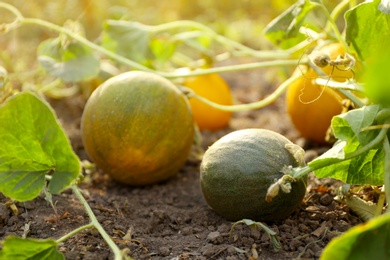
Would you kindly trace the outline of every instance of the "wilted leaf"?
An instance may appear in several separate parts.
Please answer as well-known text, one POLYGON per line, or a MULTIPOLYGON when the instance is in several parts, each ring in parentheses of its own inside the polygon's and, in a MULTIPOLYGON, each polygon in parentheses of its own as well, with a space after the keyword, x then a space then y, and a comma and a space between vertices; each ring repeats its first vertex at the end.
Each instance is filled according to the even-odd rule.
POLYGON ((256 222, 252 220, 248 219, 242 219, 242 220, 235 222, 232 226, 230 232, 230 240, 233 236, 233 232, 236 225, 240 224, 244 224, 251 228, 251 229, 255 229, 260 228, 264 230, 268 235, 272 245, 275 252, 278 252, 281 248, 280 242, 277 236, 277 233, 271 229, 266 225, 260 222, 256 222))
POLYGON ((102 36, 102 46, 105 48, 122 56, 147 66, 154 57, 152 52, 149 46, 151 38, 151 31, 149 26, 136 22, 127 21, 107 20, 104 25, 104 30, 102 36))
POLYGON ((41 43, 38 49, 38 60, 41 66, 51 75, 57 77, 66 82, 75 82, 85 80, 93 77, 98 74, 100 67, 99 60, 92 52, 92 51, 80 44, 75 42, 71 42, 67 44, 62 44, 60 38, 55 38, 53 39, 49 39, 41 43))

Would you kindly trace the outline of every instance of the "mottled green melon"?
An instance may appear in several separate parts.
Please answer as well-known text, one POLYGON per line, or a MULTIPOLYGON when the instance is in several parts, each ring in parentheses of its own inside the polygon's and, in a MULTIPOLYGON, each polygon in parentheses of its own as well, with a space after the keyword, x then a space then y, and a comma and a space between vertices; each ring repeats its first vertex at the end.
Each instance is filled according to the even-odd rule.
POLYGON ((284 175, 281 171, 284 166, 298 166, 298 162, 285 147, 286 144, 292 144, 287 138, 275 132, 262 129, 246 129, 233 132, 223 137, 213 144, 205 153, 201 165, 200 185, 205 199, 209 206, 224 218, 234 221, 246 218, 258 221, 274 221, 283 219, 299 208, 306 191, 306 180, 301 180, 291 183, 292 188, 290 193, 281 192, 269 202, 265 200, 268 188, 284 175))

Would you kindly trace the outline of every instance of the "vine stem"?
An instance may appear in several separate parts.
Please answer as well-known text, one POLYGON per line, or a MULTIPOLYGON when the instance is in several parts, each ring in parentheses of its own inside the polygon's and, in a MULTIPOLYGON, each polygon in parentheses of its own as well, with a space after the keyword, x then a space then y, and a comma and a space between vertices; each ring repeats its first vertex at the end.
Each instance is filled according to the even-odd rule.
MULTIPOLYGON (((74 236, 74 234, 83 230, 87 228, 95 227, 109 246, 113 252, 115 256, 115 260, 122 260, 124 257, 121 250, 118 247, 104 229, 99 222, 96 217, 91 208, 85 199, 76 185, 72 185, 71 187, 73 192, 83 205, 91 221, 90 224, 81 227, 71 232, 74 236)), ((64 238, 59 238, 62 239, 64 238)))
POLYGON ((364 93, 364 88, 360 85, 357 83, 353 81, 340 82, 334 81, 331 79, 326 79, 318 78, 314 80, 314 84, 320 85, 324 87, 328 87, 333 89, 339 92, 354 103, 357 107, 362 107, 366 104, 355 95, 350 91, 356 91, 362 93, 364 93))
POLYGON ((16 21, 24 19, 24 17, 18 9, 11 5, 6 3, 0 2, 0 7, 6 9, 14 14, 16 17, 17 18, 16 21))
POLYGON ((345 82, 333 81, 335 80, 329 79, 317 78, 314 80, 315 84, 325 86, 336 89, 341 89, 353 91, 357 91, 361 93, 364 93, 365 91, 364 87, 352 80, 348 80, 345 82))
MULTIPOLYGON (((289 57, 291 54, 291 50, 265 51, 260 51, 246 46, 236 41, 230 39, 224 36, 219 34, 213 30, 206 26, 200 23, 194 21, 186 20, 180 20, 178 21, 174 21, 162 24, 154 25, 146 25, 142 24, 142 27, 146 30, 153 33, 157 33, 176 29, 185 28, 194 29, 202 32, 209 35, 215 39, 215 40, 224 45, 229 46, 258 58, 276 59, 285 58, 289 57)), ((122 25, 126 26, 129 22, 127 21, 109 20, 110 24, 118 25, 122 25)), ((198 36, 197 34, 194 36, 198 36)))
MULTIPOLYGON (((345 154, 344 158, 328 158, 325 160, 319 157, 319 158, 313 161, 307 166, 300 168, 296 168, 291 172, 291 176, 296 179, 300 179, 311 172, 340 162, 346 161, 363 154, 372 149, 386 138, 387 128, 382 128, 379 133, 371 142, 359 149, 351 153, 345 154)), ((385 162, 390 171, 389 162, 385 162)), ((390 184, 390 180, 388 180, 390 184)), ((386 182, 386 178, 385 181, 386 182)))
POLYGON ((331 79, 332 75, 326 75, 326 73, 316 65, 309 59, 306 64, 312 68, 318 75, 324 77, 328 77, 328 79, 324 79, 318 78, 314 79, 314 83, 325 87, 329 87, 334 89, 338 91, 353 102, 357 107, 361 107, 365 105, 365 103, 363 102, 356 96, 350 91, 346 91, 349 90, 357 91, 365 93, 364 92, 364 88, 359 85, 355 82, 349 80, 352 84, 348 83, 350 82, 344 83, 340 83, 338 84, 331 79), (349 88, 345 88, 346 86, 350 86, 349 88), (339 85, 339 84, 343 84, 344 85, 339 85))
POLYGON ((189 77, 217 73, 244 71, 242 70, 256 69, 283 66, 296 66, 300 63, 304 65, 305 61, 295 60, 276 60, 274 61, 268 61, 256 62, 245 64, 230 65, 224 66, 205 69, 199 70, 195 70, 190 72, 182 73, 183 74, 178 73, 170 74, 170 78, 175 77, 175 78, 182 77, 189 77))
POLYGON ((73 230, 60 238, 55 241, 58 243, 59 243, 63 242, 69 238, 84 230, 95 227, 93 223, 88 223, 90 224, 87 224, 78 228, 73 230))
POLYGON ((280 96, 281 96, 288 87, 290 85, 295 81, 302 77, 302 76, 298 74, 294 75, 285 81, 272 93, 268 96, 262 100, 255 102, 247 104, 231 105, 222 105, 212 102, 205 98, 196 94, 196 93, 189 89, 183 87, 185 94, 190 98, 195 98, 215 108, 225 111, 229 111, 234 112, 250 110, 255 109, 259 109, 269 105, 273 102, 280 96))
POLYGON ((343 10, 349 6, 350 7, 351 7, 357 4, 351 3, 354 1, 348 0, 343 0, 334 8, 330 14, 331 19, 334 21, 336 21, 339 16, 341 15, 343 10))
MULTIPOLYGON (((335 18, 334 16, 338 14, 336 13, 330 14, 328 10, 322 3, 320 5, 319 3, 315 5, 320 8, 322 10, 326 17, 328 22, 327 27, 327 28, 330 27, 335 34, 336 37, 338 41, 339 42, 343 45, 344 49, 348 52, 349 48, 341 34, 334 19, 335 18)), ((343 2, 339 4, 340 8, 342 7, 345 1, 343 1, 343 2)))

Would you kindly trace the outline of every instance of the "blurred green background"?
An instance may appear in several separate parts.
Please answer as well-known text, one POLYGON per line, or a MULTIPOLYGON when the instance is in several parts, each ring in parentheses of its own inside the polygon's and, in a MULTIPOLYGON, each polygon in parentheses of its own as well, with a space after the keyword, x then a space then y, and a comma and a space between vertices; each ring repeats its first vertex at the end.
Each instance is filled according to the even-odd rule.
MULTIPOLYGON (((2 2, 13 4, 25 17, 42 19, 62 26, 66 20, 78 20, 84 26, 87 38, 92 41, 97 40, 100 34, 104 20, 109 19, 121 19, 141 22, 145 24, 154 25, 179 20, 192 20, 205 24, 221 34, 256 49, 270 48, 269 43, 262 34, 263 30, 266 25, 295 2, 286 0, 273 1, 265 0, 217 0, 213 1, 205 0, 173 0, 167 1, 145 0, 60 0, 56 1, 48 0, 7 0, 2 2)), ((4 67, 10 72, 24 71, 35 67, 30 64, 36 65, 36 50, 39 43, 48 38, 58 36, 58 34, 47 29, 34 25, 25 25, 6 34, 0 34, 0 65, 4 67)), ((0 23, 10 22, 15 18, 10 12, 4 9, 0 9, 0 23)), ((339 1, 330 0, 324 2, 331 8, 339 1)))
MULTIPOLYGON (((9 0, 2 2, 10 3, 19 9, 25 17, 29 17, 40 18, 61 25, 68 19, 79 20, 85 26, 89 37, 97 37, 101 30, 102 22, 106 19, 121 19, 137 21, 147 24, 158 24, 178 20, 194 20, 205 24, 211 27, 217 31, 228 36, 245 41, 256 43, 253 38, 260 34, 263 26, 291 5, 294 1, 281 0, 277 1, 253 1, 219 0, 215 1, 203 0, 194 1, 184 0, 157 1, 153 0, 101 0, 97 1, 89 0, 70 0, 64 1, 36 0, 32 1, 18 0, 9 0)), ((1 17, 5 18, 9 17, 4 10, 1 10, 1 17)))
MULTIPOLYGON (((144 0, 62 0, 57 1, 43 0, 26 1, 22 0, 7 0, 3 2, 11 4, 20 10, 25 17, 31 17, 43 19, 62 26, 67 19, 78 20, 85 26, 88 38, 92 39, 98 36, 101 30, 103 21, 107 19, 125 19, 153 25, 178 20, 192 20, 206 24, 218 32, 228 37, 254 47, 259 46, 262 30, 267 23, 284 11, 296 1, 280 0, 276 1, 262 0, 217 0, 213 1, 205 0, 174 0, 166 1, 144 0)), ((44 36, 46 32, 36 32, 41 28, 28 28, 23 31, 22 38, 44 36)), ((0 10, 0 19, 8 20, 12 17, 6 10, 0 10)), ((330 8, 339 1, 324 1, 330 8)))

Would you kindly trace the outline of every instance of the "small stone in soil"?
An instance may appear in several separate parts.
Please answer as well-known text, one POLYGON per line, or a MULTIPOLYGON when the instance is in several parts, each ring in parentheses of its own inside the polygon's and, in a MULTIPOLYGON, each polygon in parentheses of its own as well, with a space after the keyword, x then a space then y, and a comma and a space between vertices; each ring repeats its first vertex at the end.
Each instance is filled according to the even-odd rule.
POLYGON ((221 232, 215 231, 214 232, 210 232, 207 237, 207 241, 208 241, 214 244, 219 244, 223 242, 223 238, 220 233, 221 232))
POLYGON ((218 253, 219 249, 215 246, 211 244, 207 243, 209 244, 207 244, 200 249, 200 250, 202 254, 203 255, 207 257, 210 257, 218 253))
POLYGON ((343 232, 347 231, 351 226, 346 221, 342 220, 338 221, 334 221, 333 224, 333 229, 338 231, 343 232))
POLYGON ((320 197, 319 201, 321 205, 326 206, 330 205, 332 203, 333 199, 333 197, 327 193, 326 193, 320 197))
POLYGON ((298 228, 298 226, 297 228, 296 226, 292 228, 291 233, 294 237, 296 237, 300 234, 298 228))
POLYGON ((184 235, 188 235, 193 234, 193 228, 191 227, 184 227, 181 231, 182 234, 184 235))
POLYGON ((251 237, 256 240, 260 239, 261 235, 261 232, 258 230, 251 230, 251 237))
POLYGON ((0 204, 0 223, 3 222, 3 223, 7 223, 9 218, 10 218, 10 214, 11 212, 8 207, 3 204, 0 204))
POLYGON ((222 233, 229 233, 231 228, 231 226, 225 223, 224 223, 220 225, 217 230, 222 233))
POLYGON ((298 247, 303 246, 303 242, 297 239, 293 239, 289 244, 290 250, 295 251, 298 247))
POLYGON ((169 247, 165 246, 163 246, 159 248, 159 255, 162 256, 169 256, 171 251, 169 247))

